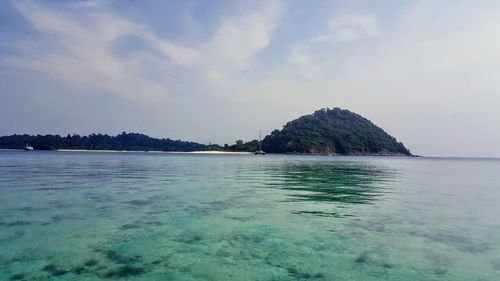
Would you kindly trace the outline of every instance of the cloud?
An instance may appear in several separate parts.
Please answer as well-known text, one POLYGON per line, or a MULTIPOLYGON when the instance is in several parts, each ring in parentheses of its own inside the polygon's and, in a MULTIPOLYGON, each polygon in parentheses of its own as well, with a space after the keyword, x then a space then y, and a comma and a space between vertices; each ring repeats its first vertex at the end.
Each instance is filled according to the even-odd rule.
POLYGON ((14 2, 18 10, 33 26, 37 30, 44 33, 49 38, 54 40, 57 45, 55 50, 38 51, 35 43, 32 47, 32 54, 22 57, 10 57, 2 59, 2 64, 14 68, 22 68, 34 70, 46 73, 58 79, 63 79, 81 87, 106 91, 132 99, 150 102, 164 101, 168 92, 166 87, 159 82, 151 80, 145 77, 135 61, 121 58, 114 56, 110 47, 115 40, 127 34, 142 34, 145 28, 127 20, 104 13, 92 13, 88 15, 73 18, 61 11, 32 2, 20 2, 14 2))
POLYGON ((116 15, 100 8, 102 1, 84 1, 74 2, 70 5, 73 10, 29 1, 25 2, 17 1, 14 4, 22 16, 37 30, 43 33, 45 39, 51 40, 55 48, 48 50, 38 50, 34 43, 30 54, 23 50, 23 56, 5 57, 1 58, 0 64, 12 68, 21 68, 43 72, 59 79, 63 79, 81 87, 97 90, 104 90, 127 98, 144 102, 152 102, 165 101, 172 91, 167 79, 152 79, 151 75, 147 75, 149 69, 159 69, 167 73, 191 72, 191 77, 204 77, 205 81, 217 85, 225 85, 230 77, 245 69, 256 54, 269 45, 274 30, 283 11, 283 5, 278 1, 263 1, 252 10, 246 10, 243 14, 224 18, 209 40, 194 46, 184 46, 159 37, 147 26, 116 15), (113 53, 112 46, 119 39, 131 35, 137 37, 159 53, 143 51, 131 57, 120 57, 113 53), (89 9, 84 13, 74 8, 84 6, 89 9))
POLYGON ((306 79, 325 78, 323 73, 331 73, 331 66, 339 68, 339 61, 332 61, 332 55, 334 48, 350 43, 350 47, 354 46, 358 43, 369 38, 380 34, 380 29, 377 23, 377 19, 374 15, 349 13, 337 15, 325 22, 323 27, 319 25, 318 30, 325 30, 319 35, 313 36, 295 44, 289 52, 286 58, 286 62, 290 65, 294 67, 299 76, 306 79))
POLYGON ((293 47, 290 53, 286 59, 287 62, 291 64, 300 65, 305 65, 310 63, 311 61, 311 56, 310 54, 307 46, 300 45, 296 45, 298 46, 293 47))
POLYGON ((217 28, 213 37, 210 41, 201 48, 201 56, 197 66, 201 72, 208 73, 207 79, 218 84, 225 84, 229 76, 246 68, 254 56, 269 45, 279 20, 284 12, 284 5, 279 1, 270 0, 272 1, 262 1, 258 7, 251 11, 246 11, 243 15, 228 18, 217 28))
POLYGON ((283 12, 283 5, 278 1, 263 1, 254 11, 246 11, 245 15, 234 17, 224 20, 222 24, 218 27, 212 40, 205 48, 205 52, 211 57, 216 56, 218 61, 223 61, 233 63, 243 67, 253 55, 269 45, 273 32, 280 17, 283 12))
POLYGON ((321 42, 328 41, 333 43, 346 42, 350 42, 359 40, 379 34, 379 30, 377 20, 373 15, 353 14, 344 14, 333 17, 328 24, 328 33, 320 35, 315 39, 321 42))

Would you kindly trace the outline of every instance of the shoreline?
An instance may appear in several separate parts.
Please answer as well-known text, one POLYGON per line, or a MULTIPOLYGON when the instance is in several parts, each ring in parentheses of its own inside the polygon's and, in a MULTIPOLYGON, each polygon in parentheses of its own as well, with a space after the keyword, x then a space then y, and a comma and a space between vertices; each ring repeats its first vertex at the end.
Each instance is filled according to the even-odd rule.
MULTIPOLYGON (((150 151, 128 150, 96 150, 74 149, 55 149, 53 150, 33 150, 36 152, 46 151, 47 152, 82 152, 97 153, 101 152, 106 153, 141 153, 164 154, 197 154, 220 155, 253 155, 255 152, 242 152, 220 151, 150 151)), ((352 157, 390 157, 413 158, 452 158, 475 159, 500 159, 498 156, 459 156, 455 155, 449 156, 418 155, 384 154, 328 154, 296 153, 266 153, 269 155, 291 155, 314 156, 329 156, 336 157, 334 156, 345 157, 345 156, 352 157)), ((0 148, 0 151, 11 152, 32 152, 30 151, 26 151, 21 148, 0 148)))
POLYGON ((241 155, 251 154, 251 152, 239 152, 217 151, 158 151, 152 150, 148 151, 142 150, 96 150, 76 149, 57 149, 51 151, 64 152, 97 152, 120 153, 146 153, 169 154, 243 154, 241 155))
MULTIPOLYGON (((33 150, 36 151, 42 151, 65 152, 77 152, 100 153, 141 153, 164 154, 192 154, 215 155, 253 155, 255 152, 233 151, 218 151, 214 150, 204 151, 177 151, 137 150, 114 150, 106 149, 108 150, 90 149, 54 149, 52 150, 33 150)), ((366 156, 381 157, 407 157, 411 158, 416 157, 422 157, 424 156, 414 155, 395 154, 385 153, 378 153, 370 154, 366 153, 346 154, 338 154, 316 153, 266 153, 272 155, 290 155, 313 156, 331 156, 333 157, 338 156, 342 157, 343 156, 366 157, 366 156)), ((24 151, 24 149, 10 149, 0 148, 0 151, 24 151)))

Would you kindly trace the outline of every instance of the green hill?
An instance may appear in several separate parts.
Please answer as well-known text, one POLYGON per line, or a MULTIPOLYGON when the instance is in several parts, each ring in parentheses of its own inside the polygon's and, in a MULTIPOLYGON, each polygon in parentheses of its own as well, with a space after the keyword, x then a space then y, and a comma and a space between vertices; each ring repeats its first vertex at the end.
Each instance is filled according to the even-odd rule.
POLYGON ((13 149, 22 149, 28 143, 33 146, 35 150, 72 149, 97 150, 116 150, 139 151, 150 151, 154 150, 161 151, 185 151, 208 150, 220 150, 223 148, 217 145, 206 145, 197 143, 178 140, 153 138, 143 134, 133 133, 126 133, 124 132, 116 136, 112 136, 105 134, 92 134, 88 136, 72 135, 68 135, 64 137, 57 135, 13 135, 0 137, 0 148, 13 149))
POLYGON ((366 155, 406 155, 411 156, 410 151, 400 142, 367 119, 355 113, 338 108, 331 109, 322 109, 317 111, 310 115, 306 115, 287 123, 282 130, 275 130, 262 141, 263 150, 270 153, 298 153, 321 154, 366 155))

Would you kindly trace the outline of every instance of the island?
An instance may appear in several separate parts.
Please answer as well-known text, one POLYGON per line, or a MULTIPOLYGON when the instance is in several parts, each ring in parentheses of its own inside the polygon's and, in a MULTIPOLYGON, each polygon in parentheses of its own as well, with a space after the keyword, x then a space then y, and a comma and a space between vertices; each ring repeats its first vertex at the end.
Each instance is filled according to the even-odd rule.
MULTIPOLYGON (((269 153, 306 154, 351 155, 373 155, 412 156, 411 152, 400 142, 364 117, 348 110, 337 108, 325 108, 308 115, 302 116, 285 124, 281 130, 273 130, 270 135, 265 136, 261 143, 262 150, 269 153)), ((68 135, 64 137, 57 135, 14 135, 0 137, 0 149, 23 149, 28 143, 36 150, 59 150, 63 149, 84 150, 153 151, 177 151, 181 152, 204 151, 253 152, 259 150, 259 139, 246 142, 239 140, 233 145, 202 144, 195 142, 177 140, 153 138, 143 134, 124 132, 116 136, 112 136, 105 134, 92 134, 88 136, 68 135)))
MULTIPOLYGON (((335 108, 325 108, 316 111, 309 115, 302 116, 285 124, 281 130, 275 130, 265 137, 262 142, 262 149, 269 153, 317 154, 352 155, 379 155, 402 156, 413 156, 410 151, 400 142, 367 119, 358 114, 345 109, 335 108)), ((255 151, 258 147, 258 141, 255 140, 245 143, 240 140, 235 144, 226 148, 235 151, 255 151)))

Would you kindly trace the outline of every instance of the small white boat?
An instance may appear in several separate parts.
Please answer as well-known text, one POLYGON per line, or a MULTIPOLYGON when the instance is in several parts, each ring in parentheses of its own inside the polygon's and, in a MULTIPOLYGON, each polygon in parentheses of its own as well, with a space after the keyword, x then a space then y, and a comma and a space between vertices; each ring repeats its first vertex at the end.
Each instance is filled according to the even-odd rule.
POLYGON ((33 146, 30 146, 27 142, 26 145, 24 148, 25 151, 33 151, 34 150, 33 146))
POLYGON ((256 155, 264 155, 267 153, 262 150, 258 150, 253 153, 256 155))

